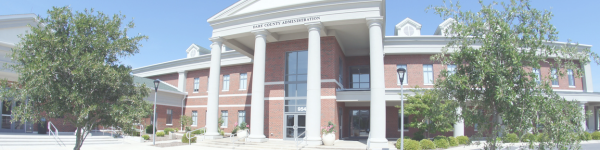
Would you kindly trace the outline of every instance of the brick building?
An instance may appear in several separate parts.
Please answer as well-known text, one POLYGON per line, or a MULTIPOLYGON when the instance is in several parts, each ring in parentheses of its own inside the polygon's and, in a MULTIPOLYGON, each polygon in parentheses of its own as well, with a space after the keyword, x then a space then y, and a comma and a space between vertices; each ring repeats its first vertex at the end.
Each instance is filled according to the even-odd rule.
MULTIPOLYGON (((449 40, 442 33, 454 20, 449 19, 441 23, 433 35, 421 35, 419 23, 408 18, 395 26, 395 36, 384 36, 385 15, 385 1, 338 1, 280 2, 247 0, 236 3, 206 20, 213 28, 210 51, 193 44, 186 50, 187 58, 157 64, 134 69, 134 75, 154 79, 159 79, 177 88, 181 92, 187 93, 183 113, 194 118, 193 128, 207 127, 206 138, 219 138, 217 128, 230 133, 236 125, 246 121, 250 126, 249 142, 262 142, 268 139, 292 139, 304 132, 309 144, 321 144, 320 128, 330 121, 337 125, 336 138, 370 138, 373 147, 386 147, 388 138, 398 138, 401 132, 410 137, 417 129, 400 129, 400 114, 395 106, 400 105, 400 85, 396 70, 403 67, 408 71, 404 84, 406 91, 417 86, 425 88, 433 88, 433 80, 445 69, 452 69, 452 65, 446 66, 430 60, 430 56, 439 53, 449 40), (222 124, 216 123, 220 116, 226 121, 222 124)), ((583 67, 585 78, 569 76, 558 79, 553 88, 565 97, 578 99, 584 111, 599 107, 592 101, 599 96, 592 92, 591 75, 591 70, 589 64, 583 67)), ((453 132, 444 133, 449 136, 472 135, 476 132, 473 127, 457 123, 453 132)), ((551 76, 551 69, 546 65, 538 70, 541 76, 551 76)), ((596 130, 598 125, 593 123, 598 119, 588 118, 587 123, 590 130, 596 130)), ((589 44, 578 48, 590 48, 589 44)))

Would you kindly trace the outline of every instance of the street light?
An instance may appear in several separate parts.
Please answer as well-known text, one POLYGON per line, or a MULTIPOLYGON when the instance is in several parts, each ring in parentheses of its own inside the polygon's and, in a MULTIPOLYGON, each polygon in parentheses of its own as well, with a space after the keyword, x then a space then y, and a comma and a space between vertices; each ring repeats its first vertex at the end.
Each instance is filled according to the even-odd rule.
POLYGON ((153 128, 153 145, 155 145, 156 131, 156 125, 157 127, 156 118, 156 106, 157 92, 160 82, 159 78, 158 80, 157 78, 155 81, 154 79, 155 95, 154 106, 154 110, 153 125, 154 123, 153 128))
POLYGON ((401 122, 401 146, 400 150, 403 150, 404 144, 404 107, 403 90, 403 82, 404 76, 406 73, 406 69, 404 68, 398 68, 397 71, 401 87, 401 122))

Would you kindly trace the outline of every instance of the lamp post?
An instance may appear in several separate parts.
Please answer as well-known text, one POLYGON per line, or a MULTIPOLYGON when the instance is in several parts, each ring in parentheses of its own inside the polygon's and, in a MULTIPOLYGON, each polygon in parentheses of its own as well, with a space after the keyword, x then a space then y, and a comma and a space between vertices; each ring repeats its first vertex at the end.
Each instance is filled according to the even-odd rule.
POLYGON ((397 71, 401 87, 401 116, 402 114, 401 121, 401 146, 400 150, 403 150, 404 148, 404 107, 403 90, 403 82, 404 76, 406 72, 406 69, 402 68, 398 68, 397 71))
POLYGON ((157 127, 156 118, 156 106, 157 92, 158 86, 159 88, 160 81, 161 80, 158 79, 154 80, 155 93, 154 108, 153 127, 153 130, 152 128, 153 134, 153 145, 155 145, 156 131, 156 125, 157 127))

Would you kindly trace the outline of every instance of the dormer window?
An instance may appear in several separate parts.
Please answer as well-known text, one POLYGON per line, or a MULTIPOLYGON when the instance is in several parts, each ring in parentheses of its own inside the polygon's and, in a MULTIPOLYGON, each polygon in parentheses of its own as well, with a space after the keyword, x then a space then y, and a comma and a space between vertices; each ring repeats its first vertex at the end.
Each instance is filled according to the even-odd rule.
POLYGON ((406 18, 395 26, 396 28, 395 35, 400 36, 418 36, 422 34, 420 32, 421 28, 421 24, 420 24, 413 20, 409 18, 406 18))

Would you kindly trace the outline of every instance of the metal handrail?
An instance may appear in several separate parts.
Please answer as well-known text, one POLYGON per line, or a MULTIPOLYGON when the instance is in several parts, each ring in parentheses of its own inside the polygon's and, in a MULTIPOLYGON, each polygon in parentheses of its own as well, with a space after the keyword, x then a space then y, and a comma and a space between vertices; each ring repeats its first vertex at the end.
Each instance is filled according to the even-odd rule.
POLYGON ((370 137, 371 133, 369 131, 369 133, 367 141, 367 145, 366 150, 369 150, 370 146, 370 137))
POLYGON ((58 136, 58 129, 50 122, 52 121, 49 121, 47 127, 47 128, 49 132, 49 134, 48 132, 49 136, 54 135, 54 139, 56 140, 58 145, 60 146, 66 146, 58 136), (52 126, 54 129, 54 133, 51 128, 52 126), (62 142, 62 145, 61 144, 62 142))
MULTIPOLYGON (((194 130, 186 132, 186 136, 188 140, 188 144, 191 145, 191 138, 190 140, 191 136, 191 132, 193 132, 197 130, 201 130, 204 129, 204 133, 203 133, 199 135, 204 135, 206 132, 206 127, 204 127, 194 130)), ((205 137, 204 138, 205 140, 205 137)))
MULTIPOLYGON (((300 142, 301 143, 298 143, 298 137, 299 137, 305 134, 306 131, 303 132, 297 136, 294 137, 295 143, 296 141, 296 146, 298 149, 298 150, 302 149, 299 147, 299 144, 300 144, 303 142, 305 142, 307 138, 306 136, 303 138, 302 139, 300 142)), ((297 131, 298 127, 296 126, 293 127, 296 133, 297 133, 297 131)))

